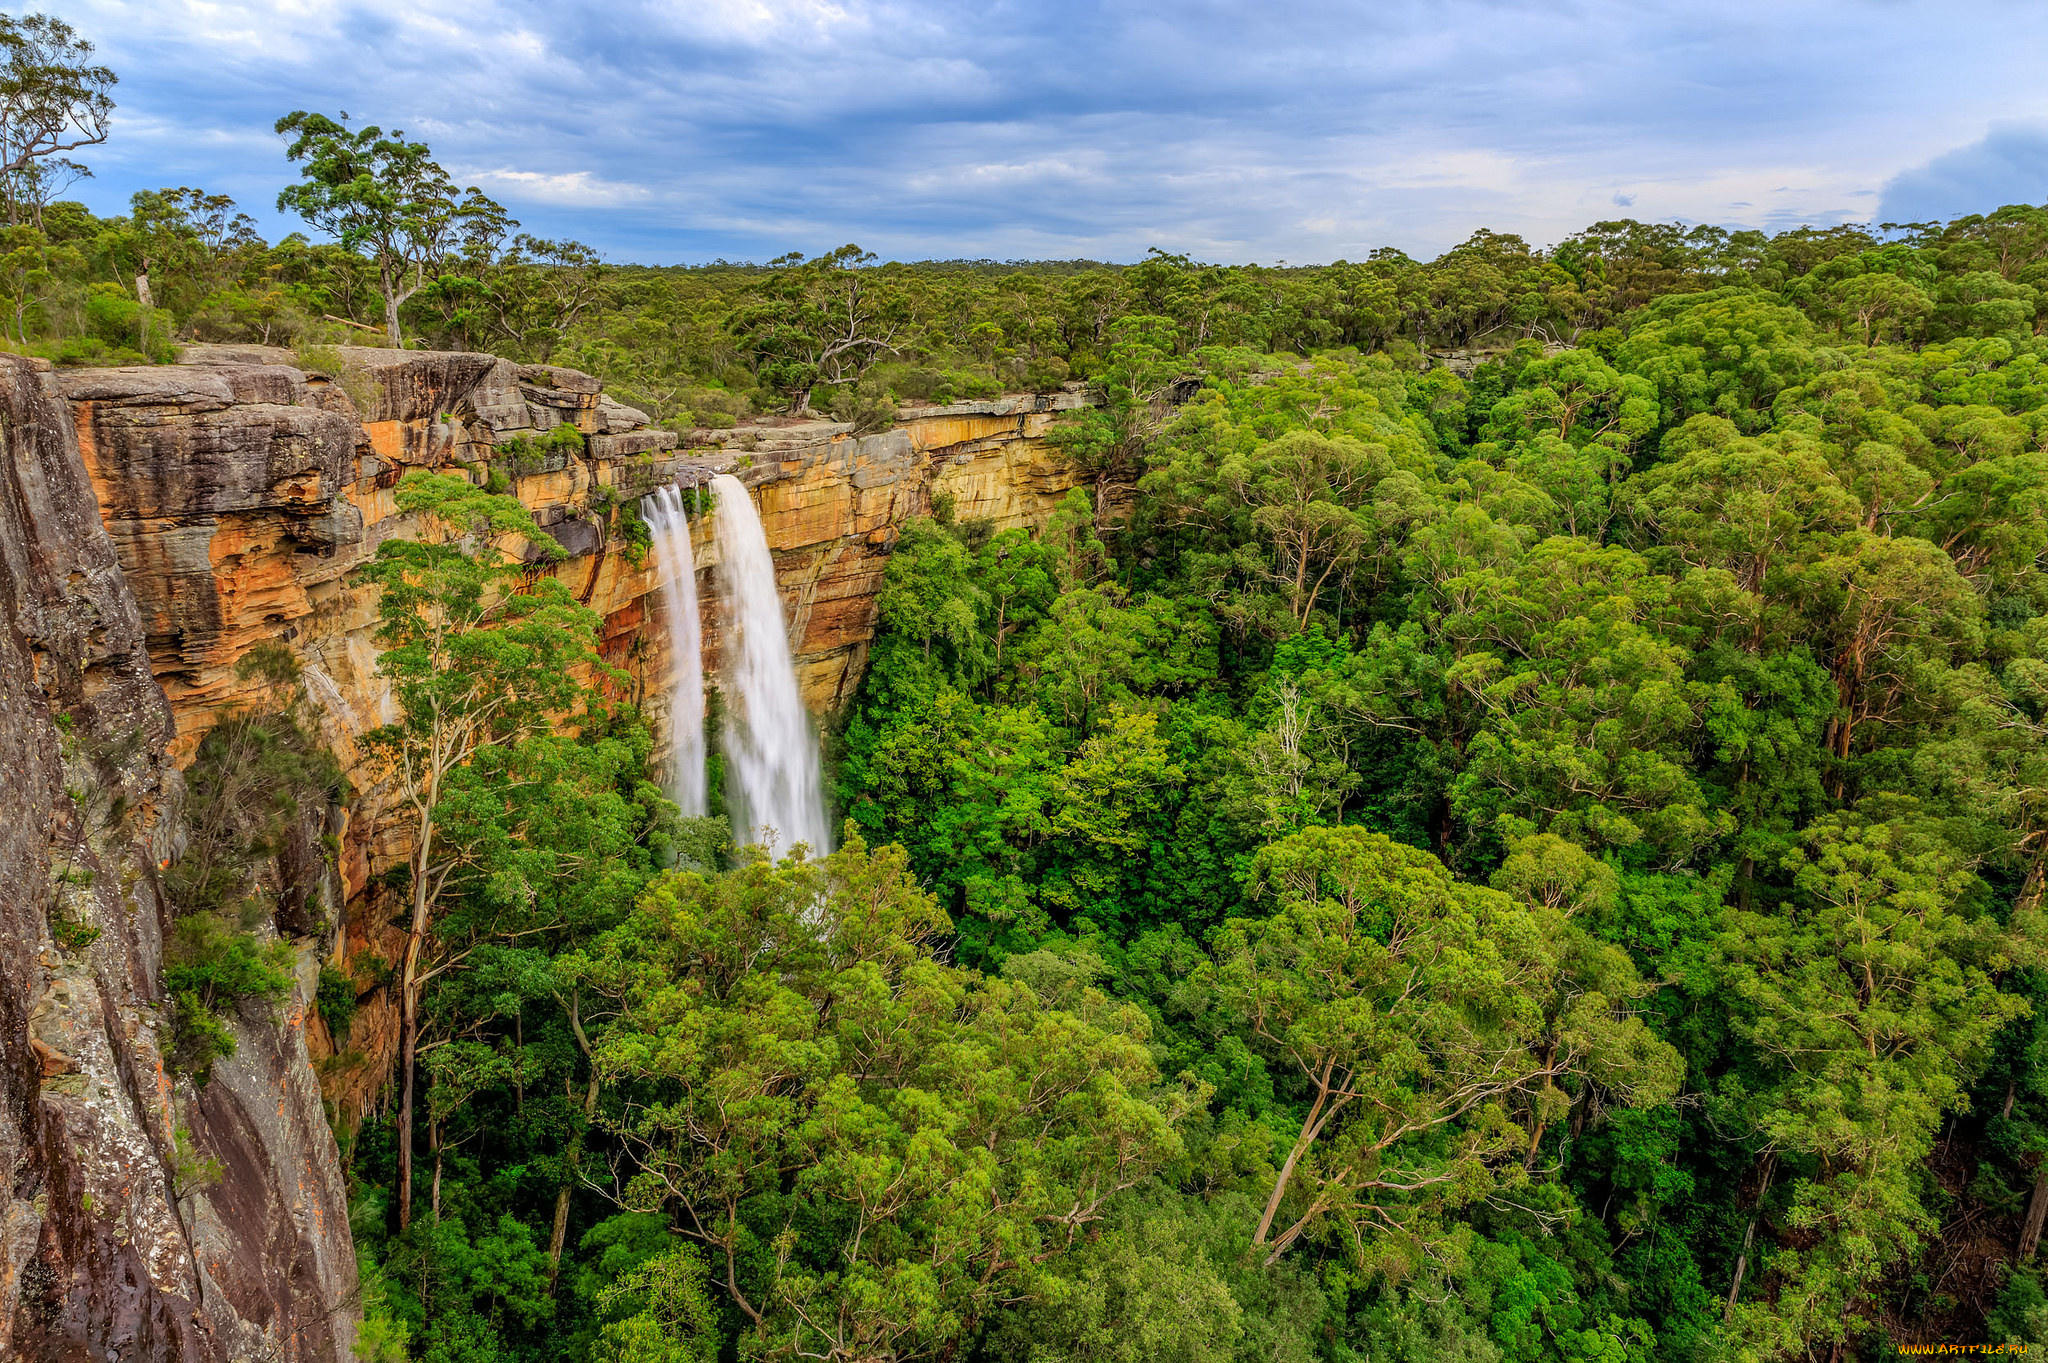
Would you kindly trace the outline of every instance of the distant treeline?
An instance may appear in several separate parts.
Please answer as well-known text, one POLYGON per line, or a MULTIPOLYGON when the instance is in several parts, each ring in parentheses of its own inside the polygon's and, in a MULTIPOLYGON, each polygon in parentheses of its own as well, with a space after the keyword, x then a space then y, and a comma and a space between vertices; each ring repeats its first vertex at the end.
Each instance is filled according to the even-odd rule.
MULTIPOLYGON (((2048 210, 2012 206, 1946 223, 1800 229, 1775 235, 1623 220, 1595 224, 1545 251, 1511 235, 1482 231, 1430 262, 1382 249, 1364 261, 1312 266, 1212 265, 1157 250, 1138 263, 947 261, 881 264, 852 246, 819 257, 685 267, 610 265, 581 243, 534 239, 498 210, 453 235, 419 267, 420 287, 397 309, 407 345, 478 350, 589 369, 663 421, 712 425, 807 403, 849 419, 878 420, 884 400, 943 400, 1094 378, 1102 372, 1119 321, 1157 318, 1157 339, 1178 355, 1217 345, 1301 355, 1348 347, 1414 364, 1425 350, 1506 348, 1519 339, 1598 348, 1628 332, 1639 309, 1660 297, 1735 285, 1771 290, 1841 344, 1918 346, 1962 336, 2030 336, 2048 315, 2048 210)), ((230 198, 184 187, 136 195, 129 215, 99 218, 75 202, 22 205, 0 240, 0 317, 13 345, 71 365, 168 359, 180 339, 297 345, 376 341, 385 313, 376 252, 294 234, 267 244, 230 198)))

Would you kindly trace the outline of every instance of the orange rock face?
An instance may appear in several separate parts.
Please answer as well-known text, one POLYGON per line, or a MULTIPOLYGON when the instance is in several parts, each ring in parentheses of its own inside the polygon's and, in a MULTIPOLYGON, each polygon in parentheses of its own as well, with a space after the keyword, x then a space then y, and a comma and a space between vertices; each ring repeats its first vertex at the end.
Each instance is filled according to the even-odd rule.
MULTIPOLYGON (((235 665, 260 643, 283 642, 301 661, 328 740, 357 791, 338 863, 348 907, 338 958, 363 948, 388 956, 391 932, 373 903, 376 876, 408 850, 383 818, 384 778, 355 747, 358 735, 390 718, 388 692, 376 673, 375 594, 355 574, 385 538, 413 536, 420 527, 397 511, 393 488, 408 467, 452 471, 483 463, 503 441, 571 424, 588 437, 580 453, 552 453, 538 469, 513 477, 514 492, 569 553, 549 570, 603 617, 602 650, 661 731, 665 724, 670 650, 653 563, 635 562, 614 543, 605 506, 674 481, 696 487, 717 472, 733 472, 755 489, 786 602, 805 700, 820 713, 844 703, 857 686, 875 624, 875 599, 900 525, 948 494, 961 517, 989 517, 1002 527, 1039 523, 1079 477, 1043 438, 1059 414, 1086 401, 1078 391, 904 411, 891 431, 856 437, 842 424, 785 421, 690 435, 692 447, 603 395, 589 375, 473 354, 350 350, 340 376, 299 371, 284 352, 195 347, 183 365, 58 374, 109 535, 141 608, 151 668, 172 704, 181 761, 225 711, 254 697, 258 684, 238 677, 235 665)), ((350 1099, 366 1099, 385 1066, 337 1067, 350 1099)), ((355 1029, 380 1052, 389 1033, 369 999, 355 1029)), ((716 591, 705 583, 707 661, 716 666, 716 591)), ((706 517, 696 562, 707 578, 719 569, 706 517)))

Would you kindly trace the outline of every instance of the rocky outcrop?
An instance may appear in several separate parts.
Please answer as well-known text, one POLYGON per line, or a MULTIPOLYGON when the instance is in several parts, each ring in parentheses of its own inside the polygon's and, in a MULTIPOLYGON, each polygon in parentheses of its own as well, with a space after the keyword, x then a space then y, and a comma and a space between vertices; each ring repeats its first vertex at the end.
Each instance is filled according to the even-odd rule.
MULTIPOLYGON (((509 486, 569 553, 551 571, 604 617, 604 651, 662 726, 669 656, 653 565, 624 547, 617 507, 667 482, 695 487, 728 470, 756 489, 790 615, 807 700, 821 712, 847 700, 861 675, 885 564, 902 522, 949 496, 958 515, 1014 525, 1040 521, 1077 479, 1043 439, 1058 414, 1085 401, 1078 391, 905 411, 893 430, 865 436, 833 423, 774 420, 726 431, 661 432, 579 372, 476 355, 354 350, 324 371, 262 347, 198 347, 179 366, 58 372, 0 355, 0 782, 0 1164, 0 1358, 338 1361, 350 1355, 357 1295, 344 1194, 321 1092, 345 1119, 371 1102, 388 1062, 396 1018, 376 992, 364 998, 340 1058, 311 1005, 321 960, 393 952, 376 875, 406 851, 382 813, 383 779, 355 742, 390 713, 376 667, 373 595, 355 572, 386 538, 417 533, 393 492, 407 468, 458 470, 509 486), (287 914, 301 962, 294 996, 233 1020, 238 1046, 201 1089, 167 1071, 162 971, 169 912, 158 876, 178 841, 183 766, 206 731, 265 686, 236 665, 273 640, 293 650, 354 795, 340 826, 336 887, 321 910, 287 914)), ((705 537, 699 569, 716 574, 718 548, 705 537)))
MULTIPOLYGON (((377 875, 406 852, 383 813, 383 775, 356 750, 357 737, 389 717, 388 696, 376 672, 375 598, 354 573, 386 538, 420 530, 396 505, 394 488, 407 469, 466 470, 478 480, 500 477, 569 553, 551 571, 603 617, 603 653, 664 730, 669 652, 653 563, 624 549, 615 508, 667 483, 694 487, 730 471, 755 488, 788 610, 806 699, 820 713, 844 702, 857 686, 875 624, 875 600, 900 524, 949 496, 957 514, 1008 526, 1039 522, 1078 477, 1043 438, 1060 413, 1085 403, 1081 390, 904 410, 892 430, 867 436, 830 422, 773 419, 723 431, 664 432, 605 394, 588 374, 474 354, 345 349, 332 372, 295 368, 288 353, 255 347, 194 347, 179 366, 66 372, 56 377, 113 544, 139 604, 149 665, 171 705, 174 756, 189 755, 202 733, 261 684, 239 676, 235 665, 257 644, 280 640, 294 650, 355 795, 342 834, 340 871, 349 910, 335 958, 395 954, 395 931, 376 905, 377 875), (580 433, 573 443, 545 438, 565 424, 580 433)), ((326 1091, 345 1119, 372 1102, 395 1042, 395 1009, 375 993, 364 998, 351 1029, 352 1054, 327 1063, 326 1091)), ((707 590, 707 644, 714 666, 719 634, 714 591, 707 590)), ((716 574, 718 547, 706 536, 697 543, 699 571, 716 574)), ((329 1049, 316 1020, 308 1021, 317 1054, 329 1049)))
MULTIPOLYGON (((253 1010, 235 1024, 239 1046, 203 1092, 167 1074, 160 980, 167 913, 156 875, 177 834, 180 779, 168 749, 177 725, 152 671, 193 667, 176 654, 152 655, 145 618, 102 519, 58 378, 15 356, 0 358, 0 779, 7 793, 0 825, 0 1169, 0 1357, 29 1359, 342 1360, 351 1356, 356 1280, 337 1161, 308 1056, 304 1025, 315 963, 306 957, 297 993, 283 1008, 253 1010)), ((265 494, 322 533, 311 493, 297 490, 340 432, 319 403, 297 401, 305 380, 261 365, 246 373, 178 372, 171 392, 102 374, 97 399, 140 413, 139 394, 157 394, 159 409, 242 410, 269 433, 233 444, 249 425, 214 422, 219 466, 248 466, 256 445, 303 453, 263 457, 263 468, 295 468, 265 494)), ((160 551, 134 535, 126 549, 164 568, 210 549, 181 529, 173 508, 202 493, 172 480, 157 487, 148 514, 176 542, 160 551)), ((188 572, 163 577, 157 591, 189 598, 201 585, 188 572)))
MULTIPOLYGON (((1081 476, 1043 438, 1061 413, 1084 406, 1085 395, 1076 389, 1050 395, 1013 396, 990 401, 905 409, 891 431, 856 438, 845 426, 817 423, 748 427, 710 437, 719 449, 751 461, 746 477, 757 482, 759 508, 792 624, 793 647, 806 700, 816 712, 830 711, 849 699, 858 685, 876 622, 876 602, 889 554, 904 520, 931 513, 935 497, 949 498, 958 519, 988 519, 999 529, 1040 523, 1081 476)), ((705 544, 705 556, 715 564, 716 546, 705 544)))
MULTIPOLYGON (((780 420, 677 437, 602 394, 587 374, 466 354, 349 350, 346 374, 307 373, 276 362, 285 352, 199 347, 185 365, 67 372, 59 378, 113 540, 143 608, 152 666, 174 707, 180 752, 252 687, 234 666, 258 642, 282 639, 300 656, 345 762, 354 763, 353 737, 386 717, 371 635, 375 602, 351 577, 384 538, 418 530, 397 510, 392 489, 407 468, 497 470, 570 556, 552 569, 604 617, 607 660, 633 673, 640 696, 659 705, 668 662, 652 564, 619 551, 610 508, 669 482, 695 486, 726 470, 754 485, 787 600, 808 703, 821 712, 843 702, 857 682, 874 622, 874 599, 898 525, 948 495, 958 514, 1010 526, 1040 521, 1077 477, 1042 438, 1058 414, 1086 401, 1078 390, 907 410, 891 431, 858 437, 842 424, 780 420), (503 458, 507 450, 568 423, 584 434, 582 449, 503 458)), ((700 544, 700 568, 715 572, 716 545, 700 544)), ((358 791, 374 787, 373 774, 353 768, 358 791)))

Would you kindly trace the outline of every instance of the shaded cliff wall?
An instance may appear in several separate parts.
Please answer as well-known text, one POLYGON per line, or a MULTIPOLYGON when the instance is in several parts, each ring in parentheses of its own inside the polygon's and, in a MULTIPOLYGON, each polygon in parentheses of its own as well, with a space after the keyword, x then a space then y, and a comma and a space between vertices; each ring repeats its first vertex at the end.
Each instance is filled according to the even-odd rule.
POLYGON ((0 1357, 29 1359, 346 1360, 354 1335, 355 1270, 333 1140, 324 1119, 303 1033, 315 962, 305 958, 297 992, 282 1008, 253 1009, 234 1023, 239 1045, 202 1093, 164 1071, 169 1019, 158 1003, 167 914, 156 873, 176 834, 181 782, 167 752, 174 716, 152 674, 142 614, 101 518, 56 377, 17 356, 0 357, 0 785, 0 1169, 0 1357))
MULTIPOLYGON (((521 470, 499 457, 520 499, 570 554, 548 570, 604 617, 602 651, 665 733, 670 656, 654 564, 621 551, 610 507, 670 482, 693 487, 729 471, 753 487, 776 561, 807 703, 820 713, 844 702, 857 686, 875 623, 875 598, 900 525, 947 493, 962 517, 987 516, 1004 527, 1039 522, 1079 477, 1043 439, 1058 414, 1086 402, 1079 390, 907 410, 891 431, 862 437, 835 423, 775 419, 724 431, 664 432, 606 396, 588 375, 474 354, 348 350, 346 373, 327 375, 293 368, 285 351, 194 346, 176 367, 70 371, 58 377, 111 539, 139 603, 149 664, 169 700, 181 758, 225 711, 252 696, 234 666, 256 644, 278 639, 298 655, 322 715, 323 737, 342 760, 356 795, 343 830, 340 870, 349 912, 333 958, 395 957, 400 937, 379 904, 378 874, 405 856, 383 776, 356 748, 356 737, 390 717, 388 693, 376 675, 375 596, 353 574, 385 538, 418 534, 418 524, 397 512, 393 489, 407 468, 480 470, 511 441, 571 424, 586 436, 583 447, 521 470)), ((361 998, 346 1055, 325 1060, 324 1087, 346 1121, 376 1103, 396 1040, 396 1008, 376 990, 361 998)), ((717 551, 703 517, 697 547, 711 664, 718 653, 717 551)), ((331 1057, 331 1044, 315 1017, 307 1021, 316 1055, 331 1057)))

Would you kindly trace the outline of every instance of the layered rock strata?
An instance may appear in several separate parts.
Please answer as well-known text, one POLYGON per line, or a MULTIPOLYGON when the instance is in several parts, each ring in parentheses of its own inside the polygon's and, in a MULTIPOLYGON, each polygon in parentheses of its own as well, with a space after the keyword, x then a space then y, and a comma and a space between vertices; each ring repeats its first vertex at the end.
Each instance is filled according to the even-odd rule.
MULTIPOLYGON (((501 475, 568 556, 532 569, 554 573, 603 618, 602 651, 664 731, 669 652, 654 563, 623 548, 615 508, 669 482, 693 488, 726 471, 755 488, 790 620, 805 701, 819 713, 845 702, 861 677, 886 560, 902 522, 950 496, 957 514, 1011 526, 1039 522, 1079 477, 1044 438, 1058 415, 1087 401, 1079 390, 905 410, 892 430, 863 436, 838 423, 777 419, 722 431, 664 432, 604 394, 589 375, 473 354, 347 350, 333 374, 296 368, 285 351, 197 346, 175 367, 70 371, 55 377, 114 547, 139 605, 149 665, 170 703, 178 757, 257 686, 235 669, 253 647, 275 639, 294 651, 355 795, 341 840, 340 875, 350 907, 335 959, 395 954, 396 933, 374 903, 378 873, 404 856, 395 821, 383 819, 384 777, 355 745, 360 734, 392 717, 376 668, 375 597, 355 572, 387 537, 416 535, 422 528, 396 508, 395 486, 409 468, 501 475), (580 433, 575 443, 544 439, 564 424, 580 433)), ((326 1090, 346 1120, 375 1101, 395 1042, 395 1009, 378 993, 363 998, 345 1056, 327 1067, 326 1090)), ((696 541, 699 572, 717 572, 718 548, 705 534, 696 541)), ((720 621, 706 619, 707 664, 716 667, 720 621)), ((316 1052, 328 1042, 313 1018, 316 1052)))
MULTIPOLYGON (((175 367, 59 371, 0 355, 0 783, 0 1165, 0 1358, 347 1359, 358 1305, 345 1197, 313 1062, 322 1056, 327 1099, 344 1120, 376 1100, 392 1049, 394 1010, 370 991, 339 1058, 311 1003, 321 960, 393 953, 375 876, 406 851, 381 811, 384 779, 355 741, 391 714, 376 668, 374 597, 354 573, 385 539, 421 529, 397 510, 394 489, 407 469, 498 471, 569 555, 545 565, 604 617, 603 650, 661 722, 668 661, 653 564, 622 548, 616 507, 668 482, 694 487, 727 470, 755 487, 791 621, 807 703, 822 712, 850 697, 865 659, 886 559, 902 522, 947 495, 959 514, 1008 526, 1038 522, 1077 480, 1043 438, 1058 414, 1085 401, 1078 392, 908 410, 892 431, 859 437, 840 424, 779 420, 718 432, 661 432, 578 372, 475 355, 348 350, 331 373, 298 368, 285 351, 201 346, 175 367), (293 996, 230 1020, 239 1045, 201 1089, 165 1069, 171 1024, 161 985, 170 913, 158 877, 179 839, 180 770, 210 726, 261 695, 236 664, 270 641, 292 650, 356 798, 335 820, 342 852, 320 909, 283 926, 304 933, 293 996), (568 424, 577 441, 545 439, 568 424)), ((717 572, 717 545, 702 539, 699 570, 717 572)))
MULTIPOLYGON (((168 749, 176 728, 146 645, 144 617, 100 514, 57 377, 16 356, 0 361, 0 800, 0 1170, 0 1358, 343 1361, 351 1356, 356 1284, 344 1194, 304 1035, 317 962, 305 952, 295 994, 280 1007, 256 1007, 232 1022, 239 1046, 202 1091, 165 1071, 170 1021, 161 1001, 164 941, 170 920, 157 875, 177 836, 181 782, 168 749)), ((274 410, 275 389, 248 390, 251 405, 274 410)), ((199 401, 234 400, 218 386, 199 401)), ((317 436, 317 419, 294 428, 317 436)))

